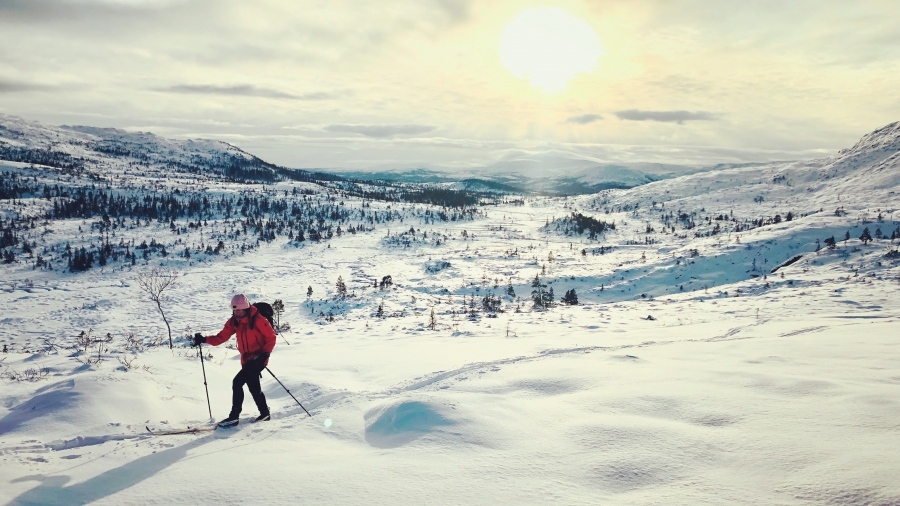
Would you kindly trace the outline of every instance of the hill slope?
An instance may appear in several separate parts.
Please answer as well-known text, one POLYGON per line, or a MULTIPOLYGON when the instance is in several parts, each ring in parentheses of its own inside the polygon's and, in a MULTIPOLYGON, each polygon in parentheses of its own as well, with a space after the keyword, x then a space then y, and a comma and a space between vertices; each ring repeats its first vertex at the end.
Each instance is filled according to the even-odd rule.
MULTIPOLYGON (((213 504, 261 501, 296 505, 298 498, 347 504, 398 503, 460 504, 894 504, 900 502, 897 415, 900 308, 900 216, 896 216, 898 125, 867 134, 857 145, 828 159, 720 169, 567 199, 529 197, 458 209, 358 197, 308 182, 286 180, 246 185, 205 171, 179 177, 167 172, 160 147, 159 175, 142 189, 127 177, 103 179, 105 185, 68 175, 69 169, 0 161, 2 252, 14 260, 1 264, 0 371, 0 501, 12 504, 213 504), (241 366, 234 344, 203 348, 204 370, 186 336, 217 333, 231 314, 228 302, 234 293, 285 305, 270 369, 314 416, 310 418, 270 375, 261 380, 274 420, 251 425, 256 410, 248 398, 237 430, 154 437, 146 429, 198 427, 209 423, 204 380, 208 383, 213 418, 225 418, 231 403, 231 379, 241 366), (175 337, 169 349, 166 325, 135 279, 157 266, 179 274, 163 306, 175 337), (66 261, 83 251, 99 255, 107 245, 120 256, 86 269, 68 269, 66 261), (574 292, 579 304, 563 304, 559 297, 574 292), (36 260, 53 258, 52 271, 36 260), (874 240, 858 239, 867 227, 874 240)), ((91 145, 90 152, 69 154, 102 163, 96 147, 111 135, 71 130, 67 146, 91 145)))

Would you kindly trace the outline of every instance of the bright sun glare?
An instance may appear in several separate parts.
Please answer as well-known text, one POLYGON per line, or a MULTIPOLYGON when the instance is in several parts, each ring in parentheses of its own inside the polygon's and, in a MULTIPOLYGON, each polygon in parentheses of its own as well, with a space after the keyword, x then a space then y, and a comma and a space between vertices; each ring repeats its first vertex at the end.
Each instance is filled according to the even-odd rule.
POLYGON ((586 73, 591 71, 602 54, 598 35, 583 21, 558 8, 528 8, 517 15, 505 29, 500 42, 500 60, 515 76, 529 79, 532 86, 543 88, 548 92, 561 91, 576 73, 586 73))

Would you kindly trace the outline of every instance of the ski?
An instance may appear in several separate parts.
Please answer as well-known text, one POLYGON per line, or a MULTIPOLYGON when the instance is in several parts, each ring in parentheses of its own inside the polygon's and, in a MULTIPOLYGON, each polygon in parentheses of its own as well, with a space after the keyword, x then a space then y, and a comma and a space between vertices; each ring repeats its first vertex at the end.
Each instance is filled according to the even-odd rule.
POLYGON ((214 425, 212 426, 190 427, 183 429, 154 430, 149 428, 149 426, 145 426, 146 430, 151 434, 156 435, 168 435, 191 434, 210 432, 216 430, 217 427, 214 425))

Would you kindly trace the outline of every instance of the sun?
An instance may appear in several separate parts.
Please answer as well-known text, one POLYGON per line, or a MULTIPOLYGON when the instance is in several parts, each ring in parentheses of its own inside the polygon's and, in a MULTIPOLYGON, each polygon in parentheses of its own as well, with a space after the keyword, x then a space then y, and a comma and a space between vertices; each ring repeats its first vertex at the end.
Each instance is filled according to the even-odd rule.
POLYGON ((515 76, 527 78, 534 87, 542 88, 551 93, 564 89, 568 81, 578 73, 586 73, 591 71, 602 54, 599 37, 585 22, 558 8, 528 8, 519 13, 507 26, 500 40, 500 60, 515 76))

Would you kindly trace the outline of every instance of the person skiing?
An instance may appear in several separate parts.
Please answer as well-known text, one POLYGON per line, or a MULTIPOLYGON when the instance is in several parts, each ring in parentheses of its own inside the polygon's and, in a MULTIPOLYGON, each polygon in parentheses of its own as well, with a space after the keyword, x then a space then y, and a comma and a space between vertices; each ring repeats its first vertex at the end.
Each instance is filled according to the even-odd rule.
POLYGON ((234 378, 232 384, 233 394, 231 411, 228 417, 218 423, 218 427, 230 427, 238 424, 244 398, 243 385, 246 384, 260 413, 256 421, 270 421, 270 412, 260 385, 261 371, 265 369, 270 355, 276 343, 276 335, 269 321, 259 313, 256 307, 251 305, 244 294, 238 294, 231 299, 232 316, 218 334, 210 336, 204 336, 198 332, 194 335, 193 345, 198 345, 202 343, 217 346, 227 341, 236 334, 237 345, 241 358, 241 369, 234 378))

